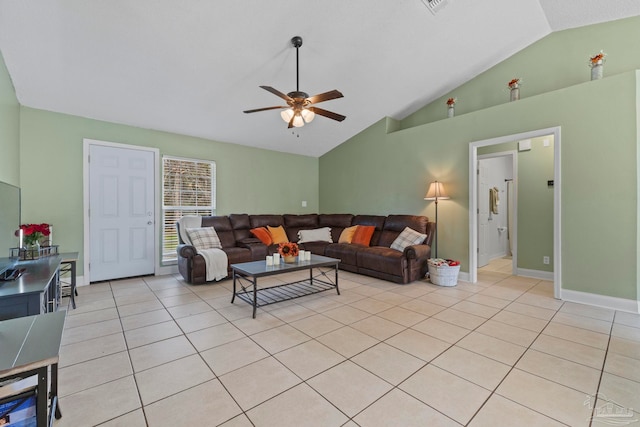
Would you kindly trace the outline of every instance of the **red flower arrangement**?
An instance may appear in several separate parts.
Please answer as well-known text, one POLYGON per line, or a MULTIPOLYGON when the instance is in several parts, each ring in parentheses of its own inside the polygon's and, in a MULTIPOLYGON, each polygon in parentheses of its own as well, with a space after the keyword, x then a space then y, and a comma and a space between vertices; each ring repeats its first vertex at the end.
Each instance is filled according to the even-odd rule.
POLYGON ((299 249, 297 244, 295 243, 287 242, 285 243, 280 243, 278 249, 278 253, 283 257, 293 257, 298 256, 299 252, 299 249))
POLYGON ((589 65, 592 67, 603 63, 606 56, 606 52, 605 54, 602 50, 599 53, 591 57, 590 56, 589 65))
POLYGON ((452 98, 448 98, 448 101, 447 99, 446 103, 449 107, 453 106, 457 102, 457 98, 453 97, 452 98))
POLYGON ((510 88, 514 88, 518 86, 516 85, 522 84, 522 79, 518 78, 514 78, 508 82, 507 85, 510 88))
POLYGON ((44 223, 40 224, 26 224, 20 225, 20 229, 15 232, 16 237, 17 235, 18 237, 21 229, 23 234, 24 243, 28 245, 33 245, 41 239, 42 237, 50 235, 50 231, 49 224, 44 223))

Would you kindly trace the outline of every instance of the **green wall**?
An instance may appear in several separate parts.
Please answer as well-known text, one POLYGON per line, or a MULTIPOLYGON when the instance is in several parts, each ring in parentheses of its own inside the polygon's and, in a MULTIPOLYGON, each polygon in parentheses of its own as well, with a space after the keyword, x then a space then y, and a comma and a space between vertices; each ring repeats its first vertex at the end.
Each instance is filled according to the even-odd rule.
POLYGON ((518 142, 511 142, 478 148, 478 155, 497 153, 507 151, 517 151, 517 178, 515 182, 518 194, 517 219, 517 268, 553 272, 554 247, 553 243, 554 215, 554 188, 547 185, 547 181, 554 179, 554 148, 553 135, 531 139, 531 150, 518 151, 518 142), (543 264, 543 256, 550 256, 550 265, 543 264), (543 145, 545 138, 548 142, 548 146, 543 145))
POLYGON ((588 59, 602 50, 607 54, 604 66, 604 78, 640 68, 640 17, 640 16, 553 33, 513 55, 509 58, 422 108, 401 121, 399 128, 408 128, 446 118, 447 110, 446 101, 448 97, 457 97, 456 116, 502 104, 509 101, 509 92, 506 84, 513 78, 520 78, 524 81, 520 89, 521 99, 557 90, 591 80, 588 59))
POLYGON ((562 288, 630 299, 637 299, 637 159, 636 71, 632 71, 503 104, 387 134, 386 120, 382 120, 320 158, 320 204, 324 212, 347 206, 345 210, 376 213, 399 212, 434 216, 433 203, 422 200, 428 182, 436 179, 445 183, 451 199, 439 204, 439 253, 446 257, 460 259, 463 264, 462 270, 468 272, 469 142, 561 125, 561 138, 562 282, 562 288), (615 269, 602 267, 615 264, 615 269))
POLYGON ((384 213, 397 212, 435 216, 433 203, 422 200, 428 183, 436 179, 445 183, 451 199, 439 203, 439 255, 462 260, 462 270, 468 272, 469 142, 558 126, 561 127, 561 265, 563 289, 637 300, 640 292, 637 267, 639 259, 638 151, 640 114, 638 108, 640 96, 638 86, 640 62, 640 16, 617 21, 553 33, 447 94, 401 121, 383 119, 320 158, 320 205, 324 212, 344 207, 345 211, 384 213), (602 49, 608 54, 604 80, 589 81, 588 58, 602 49), (514 77, 524 78, 520 101, 510 103, 505 83, 514 77), (445 100, 450 96, 457 96, 456 117, 447 120, 445 100))
POLYGON ((222 215, 233 213, 310 213, 319 211, 318 180, 318 159, 310 157, 266 150, 116 124, 22 107, 20 125, 20 154, 21 158, 20 179, 22 194, 23 222, 47 222, 54 225, 56 244, 61 245, 61 251, 83 251, 83 138, 141 146, 159 148, 160 154, 217 161, 217 214, 222 215), (309 202, 306 208, 300 207, 303 200, 309 202))
POLYGON ((20 159, 19 154, 19 105, 11 79, 9 75, 1 51, 0 53, 0 180, 16 186, 20 186, 19 175, 19 163, 20 159))

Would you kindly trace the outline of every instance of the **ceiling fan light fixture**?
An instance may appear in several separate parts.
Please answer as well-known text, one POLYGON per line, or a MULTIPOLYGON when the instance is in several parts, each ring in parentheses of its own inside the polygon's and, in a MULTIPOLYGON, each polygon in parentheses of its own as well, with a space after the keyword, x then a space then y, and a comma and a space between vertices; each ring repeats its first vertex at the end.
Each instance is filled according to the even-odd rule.
POLYGON ((297 127, 302 127, 306 123, 311 123, 317 114, 339 122, 344 120, 346 116, 329 111, 315 106, 315 104, 343 97, 343 94, 337 90, 333 90, 315 95, 310 97, 307 93, 299 90, 299 49, 302 44, 302 37, 296 36, 291 39, 292 46, 296 49, 296 90, 285 94, 269 86, 261 86, 259 87, 277 96, 285 101, 287 105, 280 105, 249 110, 244 110, 244 114, 277 109, 285 109, 280 112, 282 120, 288 123, 288 128, 297 127))
POLYGON ((306 109, 302 109, 300 114, 306 123, 310 123, 315 118, 315 114, 313 111, 306 109))
POLYGON ((293 126, 296 127, 303 127, 305 123, 302 116, 298 113, 299 114, 295 114, 293 121, 293 126))
POLYGON ((290 121, 294 114, 293 109, 289 108, 282 111, 281 112, 281 117, 284 121, 288 123, 290 121))

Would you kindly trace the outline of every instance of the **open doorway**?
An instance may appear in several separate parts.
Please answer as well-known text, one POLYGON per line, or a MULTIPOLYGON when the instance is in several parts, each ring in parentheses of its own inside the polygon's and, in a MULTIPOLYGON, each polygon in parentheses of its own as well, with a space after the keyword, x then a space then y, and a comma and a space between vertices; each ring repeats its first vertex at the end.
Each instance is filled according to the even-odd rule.
POLYGON ((512 150, 480 155, 481 150, 500 146, 481 147, 478 156, 478 204, 477 208, 478 216, 478 229, 477 268, 488 267, 490 263, 495 266, 499 265, 498 271, 505 271, 508 264, 508 274, 516 274, 517 256, 517 227, 515 223, 517 216, 517 205, 514 179, 517 175, 517 151, 512 150))
MULTIPOLYGON (((513 269, 514 273, 552 279, 554 284, 554 297, 559 298, 561 286, 561 245, 560 238, 561 220, 560 197, 560 154, 561 150, 560 127, 550 128, 499 137, 470 143, 469 165, 470 187, 469 212, 469 277, 471 282, 477 281, 479 239, 480 231, 479 217, 480 207, 480 197, 489 199, 489 194, 480 194, 478 167, 479 158, 492 153, 515 150, 519 153, 527 150, 527 144, 538 139, 543 146, 548 147, 548 152, 553 158, 551 168, 542 180, 539 176, 531 181, 535 191, 543 191, 550 196, 549 208, 552 212, 548 212, 549 222, 539 221, 531 222, 526 225, 521 224, 519 234, 517 216, 522 216, 522 212, 529 213, 529 209, 538 209, 533 193, 527 188, 525 192, 529 197, 522 196, 523 186, 518 185, 518 174, 523 175, 520 164, 514 177, 513 192, 514 205, 513 212, 524 202, 533 202, 525 209, 520 206, 520 214, 513 217, 512 226, 514 228, 511 243, 514 256, 513 269), (547 249, 541 251, 537 249, 537 245, 526 244, 527 232, 540 233, 543 229, 548 231, 547 249), (519 193, 521 201, 517 202, 519 193)), ((539 169, 534 166, 533 171, 539 169)))

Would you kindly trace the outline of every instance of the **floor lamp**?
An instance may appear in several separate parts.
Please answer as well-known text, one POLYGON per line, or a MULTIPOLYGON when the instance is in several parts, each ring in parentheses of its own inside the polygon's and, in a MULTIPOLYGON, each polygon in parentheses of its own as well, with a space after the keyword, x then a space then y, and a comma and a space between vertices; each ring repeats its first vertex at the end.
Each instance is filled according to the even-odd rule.
POLYGON ((442 183, 435 181, 430 184, 430 185, 426 195, 425 194, 424 200, 435 200, 435 223, 436 221, 435 230, 435 253, 434 258, 437 258, 437 253, 438 235, 437 231, 438 225, 438 201, 442 199, 447 199, 451 198, 447 195, 442 183))

